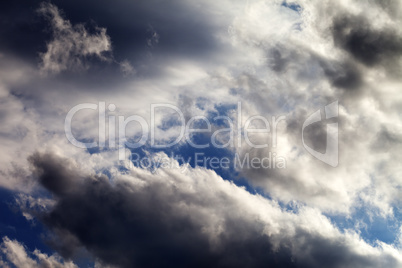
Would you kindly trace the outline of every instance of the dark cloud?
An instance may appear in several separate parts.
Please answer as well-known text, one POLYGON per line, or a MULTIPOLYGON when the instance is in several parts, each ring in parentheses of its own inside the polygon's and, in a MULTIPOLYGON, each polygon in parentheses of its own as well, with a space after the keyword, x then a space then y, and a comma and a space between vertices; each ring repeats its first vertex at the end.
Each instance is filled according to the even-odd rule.
POLYGON ((347 90, 354 90, 358 89, 362 86, 363 82, 362 80, 362 76, 357 66, 351 62, 346 61, 341 63, 333 62, 329 62, 321 59, 320 63, 325 75, 333 86, 347 90))
POLYGON ((81 181, 79 179, 79 175, 73 171, 72 163, 67 160, 62 162, 58 159, 49 154, 39 155, 41 154, 36 153, 29 158, 30 163, 34 166, 34 174, 39 178, 39 182, 47 189, 53 193, 58 196, 63 196, 74 191, 75 189, 81 181))
MULTIPOLYGON (((73 25, 81 23, 105 28, 113 43, 114 54, 119 61, 127 58, 131 61, 140 65, 148 62, 151 53, 153 57, 164 58, 179 55, 199 59, 211 53, 215 53, 218 48, 218 41, 213 35, 217 27, 213 21, 205 19, 208 17, 207 11, 199 8, 195 5, 181 1, 172 1, 168 2, 159 0, 126 2, 121 0, 112 2, 103 0, 99 1, 88 0, 82 1, 57 1, 52 1, 62 12, 63 17, 67 18, 73 25), (149 45, 150 39, 154 45, 152 50, 149 45), (158 45, 154 44, 157 39, 158 45)), ((38 59, 38 52, 46 51, 46 41, 50 39, 50 34, 48 24, 36 11, 40 7, 41 0, 33 1, 15 1, 11 3, 2 3, 0 14, 2 26, 0 32, 1 39, 4 40, 0 48, 5 49, 14 54, 23 55, 34 62, 38 59)))
POLYGON ((303 132, 306 145, 321 153, 325 153, 327 144, 326 135, 327 137, 326 131, 327 133, 326 126, 327 123, 323 121, 319 121, 306 127, 303 132))
POLYGON ((271 63, 271 67, 274 71, 279 72, 285 71, 284 70, 287 64, 288 60, 284 57, 279 49, 273 49, 271 52, 271 59, 272 59, 271 63))
POLYGON ((357 254, 351 254, 350 250, 345 244, 346 240, 339 239, 329 240, 319 236, 306 232, 299 229, 294 238, 296 246, 303 252, 296 267, 320 267, 333 268, 348 267, 352 268, 377 267, 397 267, 398 264, 394 258, 390 256, 386 256, 380 260, 373 256, 369 257, 357 254))
POLYGON ((397 18, 400 16, 400 10, 401 2, 398 0, 376 0, 373 2, 390 14, 392 17, 397 18))
MULTIPOLYGON (((121 267, 264 267, 268 264, 283 267, 296 267, 292 263, 289 254, 282 250, 274 254, 270 243, 266 236, 261 234, 263 225, 236 218, 228 219, 225 224, 229 231, 221 236, 223 246, 221 250, 215 252, 211 250, 208 240, 200 224, 191 219, 191 215, 175 210, 171 204, 179 201, 167 198, 183 198, 182 202, 189 203, 194 202, 193 197, 177 193, 176 197, 166 195, 165 184, 154 184, 142 189, 134 189, 131 185, 119 182, 112 186, 107 177, 101 176, 82 179, 82 185, 71 192, 74 177, 78 175, 64 165, 65 161, 48 154, 42 155, 36 154, 30 158, 39 175, 39 180, 45 187, 59 198, 59 202, 49 214, 42 216, 42 220, 57 234, 62 237, 57 242, 52 242, 64 257, 71 257, 76 241, 70 237, 75 237, 92 253, 103 261, 121 267), (59 244, 63 241, 68 244, 59 244)), ((208 200, 197 200, 203 204, 209 206, 208 200)))
POLYGON ((345 59, 334 60, 325 58, 325 57, 307 49, 298 51, 298 48, 293 48, 285 46, 277 46, 268 53, 269 62, 268 63, 271 68, 277 73, 283 73, 290 69, 297 69, 300 75, 299 79, 311 80, 311 72, 305 70, 310 69, 321 68, 326 78, 329 80, 330 84, 338 88, 346 90, 357 90, 362 86, 363 82, 361 71, 359 69, 353 61, 345 59))
MULTIPOLYGON (((263 233, 266 226, 263 221, 252 219, 238 212, 236 196, 221 189, 214 192, 211 200, 205 196, 206 192, 200 186, 194 194, 185 191, 174 184, 161 180, 151 180, 144 177, 144 185, 138 184, 123 180, 116 180, 112 184, 106 176, 84 177, 79 187, 72 187, 77 172, 65 165, 66 160, 47 154, 35 154, 31 158, 41 183, 58 198, 58 202, 50 212, 38 217, 52 230, 57 238, 52 244, 63 257, 71 257, 78 242, 102 262, 123 267, 308 267, 375 267, 379 262, 375 258, 357 255, 348 247, 344 237, 326 238, 317 233, 305 230, 296 226, 295 234, 290 236, 283 234, 279 239, 280 247, 273 248, 272 239, 263 233), (223 231, 216 236, 219 241, 214 249, 208 238, 208 232, 203 228, 210 217, 220 217, 223 231), (186 210, 187 205, 193 209, 186 210), (177 204, 182 204, 179 210, 177 204), (199 215, 204 211, 208 213, 199 215)), ((387 255, 380 261, 390 267, 395 265, 394 259, 387 255)))
POLYGON ((384 126, 382 126, 381 131, 380 129, 376 135, 376 139, 372 142, 372 147, 375 152, 382 153, 397 149, 398 150, 402 144, 402 136, 398 133, 391 131, 384 126))
POLYGON ((395 57, 400 58, 402 51, 402 38, 393 30, 388 28, 379 30, 374 28, 366 18, 357 16, 347 15, 335 17, 334 20, 332 30, 332 34, 336 45, 340 46, 356 59, 367 66, 373 66, 377 64, 382 63, 387 60, 395 60, 395 57))
POLYGON ((278 44, 273 48, 267 50, 268 66, 277 73, 284 73, 290 69, 294 69, 299 67, 303 62, 309 59, 311 55, 305 51, 301 50, 297 47, 291 45, 285 44, 278 44))

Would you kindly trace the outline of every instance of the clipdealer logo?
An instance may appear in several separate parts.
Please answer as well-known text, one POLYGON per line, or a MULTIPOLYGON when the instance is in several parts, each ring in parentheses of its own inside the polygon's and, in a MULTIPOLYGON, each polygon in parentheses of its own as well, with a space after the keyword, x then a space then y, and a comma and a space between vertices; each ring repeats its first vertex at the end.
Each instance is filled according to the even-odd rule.
MULTIPOLYGON (((219 115, 212 119, 204 116, 194 116, 186 121, 182 111, 177 107, 171 104, 162 103, 150 105, 150 119, 149 123, 145 118, 139 115, 133 115, 126 117, 122 115, 109 115, 106 121, 106 113, 113 112, 117 109, 114 104, 109 104, 106 110, 106 102, 99 102, 98 104, 92 103, 85 103, 79 104, 70 109, 65 119, 65 134, 70 143, 77 147, 86 149, 95 148, 101 148, 118 149, 119 155, 119 160, 126 160, 126 148, 133 149, 139 148, 145 145, 158 149, 164 149, 174 146, 183 141, 192 147, 198 149, 206 148, 210 146, 218 148, 242 147, 243 141, 251 148, 266 148, 270 145, 268 143, 256 144, 250 139, 249 134, 252 133, 269 134, 271 137, 270 144, 272 148, 276 148, 277 144, 277 126, 282 121, 286 121, 286 116, 282 115, 277 117, 275 116, 268 118, 258 115, 250 116, 243 124, 241 102, 238 103, 236 108, 237 116, 236 120, 228 116, 219 115), (78 141, 72 133, 72 124, 73 118, 76 114, 85 109, 93 110, 98 112, 98 137, 97 141, 87 142, 78 141), (155 129, 159 128, 155 118, 158 109, 170 109, 177 114, 180 125, 180 130, 177 136, 173 139, 158 144, 155 129), (126 135, 126 128, 130 122, 134 122, 141 127, 139 138, 136 142, 128 139, 126 135), (197 133, 210 133, 210 142, 203 144, 197 144, 192 140, 192 136, 197 133), (227 128, 220 129, 213 131, 212 125, 210 120, 215 121, 221 120, 226 122, 227 128), (225 134, 229 137, 228 141, 222 145, 218 137, 225 134), (207 128, 194 128, 195 122, 203 122, 207 128), (256 120, 263 124, 258 128, 251 127, 256 120)), ((338 117, 338 100, 324 107, 324 116, 321 115, 321 109, 316 111, 312 114, 304 121, 301 132, 302 143, 307 152, 319 160, 333 167, 338 166, 338 123, 328 123, 326 126, 326 135, 327 144, 325 153, 321 153, 308 146, 305 142, 304 132, 306 127, 323 120, 338 117)), ((270 152, 269 159, 277 154, 270 152)), ((239 157, 236 153, 236 160, 239 161, 239 157)), ((250 157, 246 153, 246 157, 250 157)))
POLYGON ((307 118, 303 124, 302 131, 302 142, 305 149, 312 155, 316 158, 325 163, 333 167, 338 167, 338 153, 339 149, 338 142, 339 138, 338 131, 338 123, 326 123, 326 148, 325 153, 323 153, 316 151, 307 145, 306 144, 304 138, 304 131, 306 127, 320 121, 338 117, 338 101, 336 101, 324 107, 324 111, 325 115, 323 116, 320 109, 316 111, 307 118))

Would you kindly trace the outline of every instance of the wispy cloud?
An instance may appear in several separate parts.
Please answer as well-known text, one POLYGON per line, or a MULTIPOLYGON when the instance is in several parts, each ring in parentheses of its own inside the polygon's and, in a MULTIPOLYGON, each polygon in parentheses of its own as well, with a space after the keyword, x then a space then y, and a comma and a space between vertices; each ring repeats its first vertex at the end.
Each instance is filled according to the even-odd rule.
POLYGON ((87 68, 87 57, 92 56, 101 60, 106 61, 111 60, 110 56, 106 55, 106 52, 111 52, 112 50, 110 38, 106 33, 106 28, 95 27, 95 33, 91 34, 85 27, 83 24, 72 25, 69 20, 67 20, 62 17, 58 8, 52 4, 43 2, 37 11, 49 20, 51 27, 53 38, 47 45, 47 51, 40 54, 42 62, 41 63, 40 68, 43 73, 59 73, 65 70, 79 70, 87 68))

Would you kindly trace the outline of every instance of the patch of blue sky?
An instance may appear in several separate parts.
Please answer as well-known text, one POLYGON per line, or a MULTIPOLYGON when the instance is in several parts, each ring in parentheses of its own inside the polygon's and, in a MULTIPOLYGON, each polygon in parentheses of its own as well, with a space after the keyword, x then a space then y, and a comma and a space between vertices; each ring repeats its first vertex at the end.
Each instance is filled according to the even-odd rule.
POLYGON ((302 9, 300 5, 293 1, 284 1, 281 3, 281 7, 282 5, 283 7, 288 8, 299 13, 301 10, 302 9))
POLYGON ((172 115, 174 116, 169 116, 165 117, 162 121, 162 123, 158 128, 165 131, 173 127, 180 127, 182 124, 182 120, 181 122, 179 115, 177 114, 172 115))
MULTIPOLYGON (((217 148, 212 144, 211 133, 194 132, 191 136, 191 142, 197 145, 207 145, 203 148, 196 148, 187 142, 178 144, 164 148, 154 148, 148 144, 140 148, 130 149, 132 155, 138 166, 138 159, 143 159, 162 151, 169 157, 176 159, 180 165, 187 164, 193 168, 200 167, 213 170, 225 180, 231 181, 236 185, 245 189, 252 194, 258 194, 266 198, 271 199, 269 195, 261 189, 250 184, 248 180, 240 175, 235 166, 235 153, 230 146, 226 148, 217 148), (220 164, 214 165, 209 162, 213 158, 220 160, 224 158, 228 159, 228 165, 222 165, 220 164)), ((224 119, 214 120, 217 116, 231 116, 232 112, 237 108, 237 104, 219 104, 214 106, 213 110, 207 112, 207 118, 211 124, 218 129, 225 129, 229 127, 228 120, 224 119)), ((206 129, 207 125, 204 120, 195 120, 191 127, 193 129, 206 129)), ((176 120, 168 120, 164 121, 173 123, 165 125, 166 130, 172 127, 176 126, 176 120)), ((224 144, 229 141, 229 137, 225 138, 220 142, 224 144)), ((151 170, 156 166, 150 166, 151 170)))
MULTIPOLYGON (((285 12, 290 15, 293 19, 299 20, 300 19, 300 15, 302 11, 302 7, 300 5, 293 1, 283 1, 281 5, 281 7, 283 10, 285 12)), ((292 27, 294 29, 292 30, 301 31, 302 29, 302 21, 296 22, 296 20, 292 27)))
POLYGON ((46 230, 42 224, 38 220, 29 221, 23 216, 20 210, 15 203, 16 196, 14 192, 9 191, 5 189, 0 189, 0 237, 2 238, 6 236, 11 239, 23 242, 30 251, 34 251, 35 249, 39 249, 42 253, 52 254, 53 251, 45 244, 42 238, 43 234, 45 234, 46 230))
POLYGON ((342 215, 333 215, 324 213, 341 231, 350 230, 358 231, 363 239, 374 246, 378 240, 389 244, 395 243, 398 237, 402 221, 402 210, 394 206, 394 215, 385 217, 379 213, 379 211, 375 209, 367 207, 356 208, 352 215, 347 217, 342 215))
POLYGON ((207 98, 203 97, 198 97, 196 100, 196 104, 195 104, 197 108, 201 110, 205 110, 206 108, 206 106, 209 101, 207 98))
POLYGON ((221 104, 216 104, 214 107, 217 112, 219 116, 230 116, 231 111, 239 109, 238 108, 238 104, 227 103, 223 103, 221 104))

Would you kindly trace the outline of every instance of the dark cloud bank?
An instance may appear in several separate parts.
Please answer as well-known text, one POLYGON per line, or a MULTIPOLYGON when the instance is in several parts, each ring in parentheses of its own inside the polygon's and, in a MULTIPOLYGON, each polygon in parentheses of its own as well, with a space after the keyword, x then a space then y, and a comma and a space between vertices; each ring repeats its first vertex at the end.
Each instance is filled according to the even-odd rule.
POLYGON ((370 22, 364 17, 353 16, 346 14, 334 18, 332 33, 336 44, 344 49, 357 60, 368 66, 373 66, 377 64, 395 60, 394 56, 400 56, 402 52, 402 39, 393 30, 385 29, 378 30, 374 29, 370 22))
POLYGON ((67 160, 50 154, 35 154, 30 159, 39 182, 56 197, 57 203, 50 212, 38 216, 56 235, 57 239, 49 242, 65 258, 72 257, 77 247, 83 245, 91 254, 105 263, 125 267, 347 267, 377 267, 381 262, 390 267, 395 265, 393 257, 387 256, 381 260, 354 254, 341 238, 329 239, 297 227, 294 236, 281 235, 279 247, 274 247, 270 237, 263 234, 264 224, 237 213, 236 197, 233 193, 211 189, 218 202, 209 199, 203 188, 196 183, 192 186, 196 188, 195 194, 189 194, 168 181, 152 180, 147 182, 142 186, 119 180, 112 182, 105 176, 81 176, 67 160), (206 217, 213 216, 223 219, 223 231, 217 236, 219 246, 212 247, 201 221, 196 219, 198 213, 203 210, 208 212, 206 217), (178 210, 176 205, 180 202, 195 209, 189 210, 178 210), (218 211, 222 214, 209 215, 218 211))

